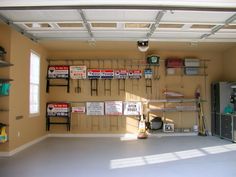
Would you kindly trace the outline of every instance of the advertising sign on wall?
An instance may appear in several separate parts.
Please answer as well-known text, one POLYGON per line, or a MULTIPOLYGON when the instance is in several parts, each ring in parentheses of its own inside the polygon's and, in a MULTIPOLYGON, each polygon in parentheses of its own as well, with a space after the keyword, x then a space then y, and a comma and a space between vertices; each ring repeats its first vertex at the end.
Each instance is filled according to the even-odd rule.
POLYGON ((86 105, 87 115, 104 115, 104 102, 86 102, 86 105))
POLYGON ((140 79, 142 76, 142 71, 140 70, 129 70, 129 78, 132 79, 140 79))
POLYGON ((114 77, 114 70, 110 69, 105 69, 107 70, 101 70, 101 79, 113 79, 114 77))
POLYGON ((47 116, 58 117, 65 117, 69 116, 70 112, 70 105, 67 103, 50 103, 48 104, 47 105, 47 116))
POLYGON ((48 72, 47 74, 48 78, 69 78, 69 66, 65 65, 52 65, 48 66, 48 72))
POLYGON ((124 102, 124 115, 141 115, 141 111, 142 107, 141 102, 137 102, 134 101, 130 102, 124 102))
POLYGON ((123 107, 122 101, 106 101, 105 104, 105 114, 108 115, 122 115, 123 107))
POLYGON ((70 112, 75 113, 85 113, 85 106, 75 106, 77 107, 72 107, 72 111, 70 112))
POLYGON ((75 79, 86 79, 86 66, 70 66, 70 78, 75 79))
POLYGON ((117 79, 128 79, 128 70, 115 70, 114 73, 114 78, 117 79))
POLYGON ((99 69, 89 69, 87 75, 88 73, 88 78, 91 79, 100 79, 101 77, 101 70, 99 69))

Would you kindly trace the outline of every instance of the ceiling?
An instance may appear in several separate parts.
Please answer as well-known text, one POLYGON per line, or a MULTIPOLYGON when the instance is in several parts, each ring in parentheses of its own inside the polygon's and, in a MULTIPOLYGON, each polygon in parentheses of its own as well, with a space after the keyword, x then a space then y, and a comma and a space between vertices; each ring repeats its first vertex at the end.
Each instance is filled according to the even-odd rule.
POLYGON ((208 2, 201 0, 195 0, 183 1, 182 4, 172 1, 174 0, 164 1, 155 1, 151 0, 141 1, 131 1, 127 4, 128 1, 119 1, 115 0, 112 4, 107 1, 79 1, 68 1, 58 0, 56 4, 51 1, 30 1, 26 0, 22 1, 10 0, 7 1, 3 0, 0 3, 0 19, 11 26, 32 39, 42 42, 46 46, 51 47, 48 45, 54 41, 71 41, 71 43, 84 41, 89 42, 90 46, 100 42, 102 45, 106 41, 129 41, 148 40, 154 44, 156 42, 166 42, 211 43, 236 43, 236 2, 232 0, 208 0, 208 2))

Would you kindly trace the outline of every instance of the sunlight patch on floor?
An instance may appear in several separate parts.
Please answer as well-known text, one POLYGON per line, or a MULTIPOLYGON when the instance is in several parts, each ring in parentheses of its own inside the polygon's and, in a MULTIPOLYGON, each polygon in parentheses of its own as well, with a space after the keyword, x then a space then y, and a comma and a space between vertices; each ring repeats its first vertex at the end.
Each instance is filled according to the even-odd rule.
POLYGON ((160 154, 156 154, 152 155, 135 157, 119 159, 115 159, 110 161, 110 168, 113 169, 123 168, 139 166, 162 163, 175 161, 200 157, 209 155, 214 154, 224 153, 232 151, 236 151, 236 144, 228 144, 230 145, 226 145, 207 147, 182 151, 173 152, 160 154))

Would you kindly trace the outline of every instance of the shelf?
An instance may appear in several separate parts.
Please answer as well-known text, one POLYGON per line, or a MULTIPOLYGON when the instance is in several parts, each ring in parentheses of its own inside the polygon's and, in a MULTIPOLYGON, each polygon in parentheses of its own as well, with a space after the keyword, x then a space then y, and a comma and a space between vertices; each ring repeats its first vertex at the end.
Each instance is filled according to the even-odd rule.
POLYGON ((14 65, 6 61, 2 60, 0 60, 0 67, 5 67, 12 66, 14 65))
POLYGON ((146 102, 151 103, 181 103, 192 102, 196 102, 199 100, 195 99, 161 99, 159 100, 149 100, 146 102))
POLYGON ((13 81, 13 79, 4 78, 0 78, 0 83, 13 81))
POLYGON ((183 109, 183 110, 175 108, 165 108, 161 109, 149 109, 148 112, 198 112, 198 110, 196 109, 191 110, 185 109, 187 110, 183 109))
POLYGON ((166 74, 166 76, 182 76, 180 77, 184 76, 188 76, 192 77, 196 76, 194 77, 199 76, 205 76, 205 77, 209 75, 205 74, 166 74))
POLYGON ((4 109, 0 109, 0 112, 8 112, 10 110, 4 109))

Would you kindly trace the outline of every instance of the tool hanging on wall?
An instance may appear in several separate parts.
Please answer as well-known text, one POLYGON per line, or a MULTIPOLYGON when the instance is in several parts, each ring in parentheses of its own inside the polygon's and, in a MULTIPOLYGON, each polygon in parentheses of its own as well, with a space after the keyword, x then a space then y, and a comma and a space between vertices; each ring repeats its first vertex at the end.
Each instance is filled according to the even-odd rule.
POLYGON ((208 134, 208 130, 206 128, 206 123, 205 116, 203 110, 203 106, 201 100, 200 94, 200 90, 199 88, 196 90, 195 97, 197 100, 198 117, 198 129, 199 127, 198 134, 200 136, 207 136, 208 134))
POLYGON ((147 67, 144 71, 145 82, 146 88, 146 94, 150 96, 151 94, 152 96, 152 82, 153 72, 151 68, 150 69, 150 65, 148 69, 147 67))

